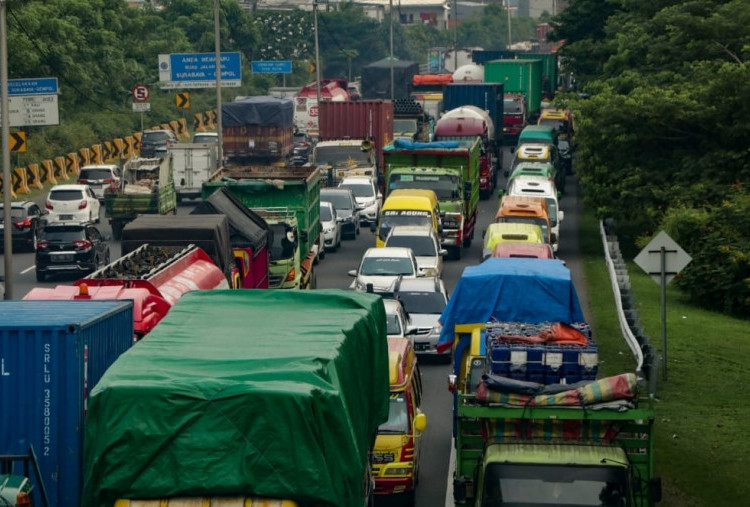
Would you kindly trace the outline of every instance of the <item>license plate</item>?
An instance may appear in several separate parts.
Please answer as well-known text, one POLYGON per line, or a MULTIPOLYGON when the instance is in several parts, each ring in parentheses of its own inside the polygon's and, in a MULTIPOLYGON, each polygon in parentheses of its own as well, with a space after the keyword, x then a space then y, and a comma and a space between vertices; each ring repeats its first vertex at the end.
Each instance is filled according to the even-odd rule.
POLYGON ((73 260, 73 254, 61 254, 59 255, 53 255, 50 259, 54 262, 69 262, 73 260))
POLYGON ((59 219, 62 221, 68 220, 72 220, 73 219, 73 215, 70 215, 66 214, 64 215, 59 215, 59 219))
POLYGON ((429 344, 425 343, 416 343, 414 346, 415 350, 418 351, 425 351, 429 349, 429 344))

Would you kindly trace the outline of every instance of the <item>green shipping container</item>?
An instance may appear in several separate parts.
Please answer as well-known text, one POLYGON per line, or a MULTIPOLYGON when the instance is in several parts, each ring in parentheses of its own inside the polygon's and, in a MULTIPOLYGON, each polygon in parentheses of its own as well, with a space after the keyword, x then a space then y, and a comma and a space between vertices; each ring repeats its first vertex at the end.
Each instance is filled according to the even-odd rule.
POLYGON ((83 506, 112 506, 116 498, 138 498, 252 496, 294 500, 303 505, 350 507, 365 504, 370 450, 380 424, 387 420, 389 407, 388 357, 384 306, 379 296, 335 289, 308 291, 224 290, 189 292, 182 297, 149 336, 117 359, 90 394, 85 435, 83 506))
POLYGON ((556 53, 529 53, 522 55, 528 59, 538 59, 542 61, 542 95, 553 99, 557 88, 558 76, 558 58, 556 53))
POLYGON ((526 97, 527 113, 528 117, 534 117, 541 111, 542 80, 543 62, 538 59, 516 59, 512 60, 495 60, 485 63, 485 82, 503 83, 504 87, 504 93, 524 93, 526 97))

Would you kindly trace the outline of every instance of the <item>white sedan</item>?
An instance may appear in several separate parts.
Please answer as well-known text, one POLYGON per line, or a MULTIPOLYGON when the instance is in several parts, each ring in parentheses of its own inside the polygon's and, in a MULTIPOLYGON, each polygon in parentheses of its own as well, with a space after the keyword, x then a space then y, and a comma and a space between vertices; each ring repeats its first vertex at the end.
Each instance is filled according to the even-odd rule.
POLYGON ((374 247, 368 249, 364 254, 358 269, 348 271, 349 276, 356 277, 349 288, 360 291, 388 292, 393 290, 396 281, 403 278, 416 278, 422 276, 418 269, 416 259, 411 249, 402 247, 374 247))

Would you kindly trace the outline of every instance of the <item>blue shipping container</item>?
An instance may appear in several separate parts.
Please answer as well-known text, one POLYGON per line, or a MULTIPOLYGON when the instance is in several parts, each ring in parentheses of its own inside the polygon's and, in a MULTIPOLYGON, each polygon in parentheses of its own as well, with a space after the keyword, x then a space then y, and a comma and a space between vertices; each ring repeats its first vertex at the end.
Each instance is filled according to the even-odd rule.
MULTIPOLYGON (((110 365, 133 344, 133 304, 129 301, 12 301, 0 302, 0 454, 27 454, 32 446, 38 459, 43 484, 51 506, 79 506, 82 482, 83 426, 88 394, 110 365)), ((35 505, 42 505, 39 485, 34 477, 35 505)), ((15 473, 24 473, 20 465, 15 473)))
POLYGON ((498 147, 502 145, 503 129, 503 105, 504 87, 502 83, 470 83, 456 83, 445 85, 443 92, 443 106, 445 111, 449 111, 456 108, 469 105, 478 107, 484 110, 488 113, 494 124, 495 134, 495 141, 498 147))

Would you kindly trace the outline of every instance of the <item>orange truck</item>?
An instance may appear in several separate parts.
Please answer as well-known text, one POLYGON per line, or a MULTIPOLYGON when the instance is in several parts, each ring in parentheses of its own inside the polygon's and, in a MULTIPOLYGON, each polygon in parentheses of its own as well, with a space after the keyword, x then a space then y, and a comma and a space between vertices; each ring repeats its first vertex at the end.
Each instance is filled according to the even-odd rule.
POLYGON ((526 196, 513 196, 507 195, 502 197, 498 210, 496 214, 495 222, 506 222, 535 224, 540 226, 546 239, 545 242, 551 245, 557 243, 557 235, 552 232, 546 201, 542 198, 526 196))

